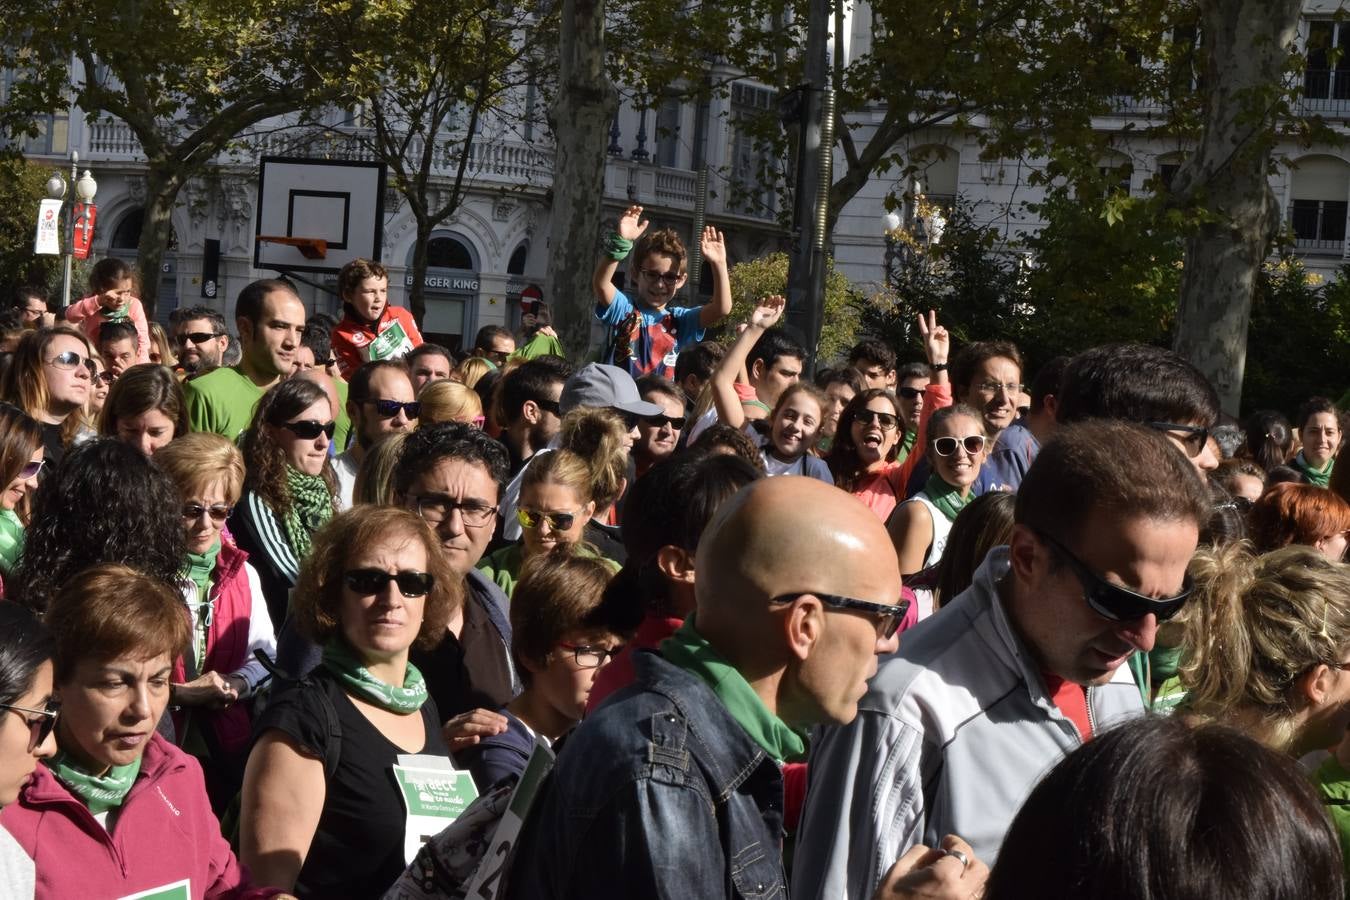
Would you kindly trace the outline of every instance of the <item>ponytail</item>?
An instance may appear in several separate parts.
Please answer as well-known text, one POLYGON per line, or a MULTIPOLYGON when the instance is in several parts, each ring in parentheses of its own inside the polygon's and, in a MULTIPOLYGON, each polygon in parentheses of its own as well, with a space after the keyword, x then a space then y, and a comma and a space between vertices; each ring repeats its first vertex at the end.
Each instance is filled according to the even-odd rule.
POLYGON ((598 511, 606 509, 618 501, 626 485, 628 460, 628 453, 625 440, 628 430, 622 416, 612 409, 580 407, 567 414, 562 423, 560 437, 562 447, 571 451, 586 461, 590 471, 589 494, 598 511))

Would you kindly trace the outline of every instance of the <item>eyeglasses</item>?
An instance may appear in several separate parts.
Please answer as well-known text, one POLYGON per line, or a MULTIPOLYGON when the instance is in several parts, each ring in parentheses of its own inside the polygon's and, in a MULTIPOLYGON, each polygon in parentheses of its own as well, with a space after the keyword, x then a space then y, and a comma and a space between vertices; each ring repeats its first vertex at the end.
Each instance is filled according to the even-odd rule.
POLYGON ((467 526, 482 526, 488 524, 497 512, 497 507, 477 502, 458 502, 442 495, 431 495, 417 498, 415 501, 417 514, 430 525, 436 526, 449 519, 455 509, 460 512, 463 522, 467 526))
POLYGON ((1147 427, 1164 432, 1180 432, 1186 435, 1181 441, 1183 447, 1189 458, 1196 458, 1204 451, 1209 439, 1209 428, 1202 426, 1165 422, 1152 421, 1144 423, 1147 427))
POLYGON ((969 456, 974 457, 983 451, 986 441, 985 435, 970 435, 960 439, 950 436, 946 436, 933 439, 931 443, 936 454, 942 457, 949 457, 955 454, 958 447, 962 447, 969 456))
POLYGON ((82 366, 88 367, 92 374, 94 368, 94 362, 90 358, 75 351, 65 351, 46 361, 48 364, 62 370, 72 370, 82 366))
POLYGON ((32 753, 48 739, 56 724, 60 711, 60 704, 54 700, 50 700, 45 709, 39 710, 8 704, 0 704, 0 709, 17 713, 23 718, 25 714, 37 717, 32 719, 24 718, 30 729, 30 734, 27 752, 32 753))
POLYGON ((511 351, 501 350, 492 350, 479 348, 478 352, 482 357, 487 359, 499 366, 503 365, 511 351))
POLYGON ((889 640, 897 632, 908 610, 910 603, 906 600, 894 605, 879 604, 838 595, 809 591, 780 595, 769 600, 773 604, 792 603, 804 596, 814 596, 827 606, 838 609, 861 611, 876 618, 878 638, 889 640))
POLYGON ((533 402, 541 409, 551 413, 556 416, 561 416, 560 403, 558 401, 538 399, 533 402))
POLYGON ((893 414, 866 409, 861 409, 855 415, 855 420, 865 426, 878 423, 883 431, 889 431, 895 429, 898 424, 898 417, 893 414))
POLYGON ((385 399, 369 399, 361 402, 372 404, 375 408, 377 415, 384 420, 397 416, 401 410, 407 419, 414 420, 419 418, 421 409, 420 401, 403 402, 385 399))
POLYGON ((174 343, 179 346, 185 346, 189 343, 200 345, 219 337, 224 336, 220 333, 212 332, 192 332, 174 336, 174 343))
POLYGON ((435 582, 434 576, 429 573, 410 570, 399 570, 395 575, 380 569, 366 568, 345 571, 343 580, 351 590, 363 596, 379 594, 390 581, 395 582, 401 595, 408 598, 422 597, 429 593, 435 582))
POLYGON ((316 361, 316 366, 327 368, 331 367, 337 364, 337 359, 331 356, 323 361, 316 361))
POLYGON ((640 269, 640 273, 647 278, 654 280, 658 280, 667 285, 673 285, 684 277, 683 273, 675 272, 660 272, 653 269, 640 269))
POLYGON ((290 431, 298 438, 305 440, 317 439, 321 433, 331 440, 337 428, 334 421, 323 423, 316 420, 299 420, 301 421, 280 423, 280 426, 290 431))
POLYGON ((1250 512, 1253 506, 1253 501, 1246 497, 1242 496, 1234 496, 1225 501, 1214 506, 1212 511, 1216 512, 1228 509, 1232 509, 1244 515, 1250 512))
POLYGON ((559 643, 558 647, 572 652, 576 665, 582 669, 593 669, 601 667, 607 662, 617 656, 621 648, 610 649, 596 646, 559 643))
POLYGON ((681 430, 685 427, 687 419, 685 416, 676 417, 662 414, 642 417, 641 421, 650 426, 656 428, 661 428, 668 424, 674 430, 681 430))
POLYGON ((567 531, 573 527, 578 513, 546 513, 533 511, 518 507, 516 515, 517 520, 523 528, 534 529, 541 527, 546 521, 553 531, 567 531))
POLYGON ((1024 385, 1019 383, 1002 383, 990 380, 979 383, 977 387, 980 391, 991 394, 996 394, 1002 391, 1011 396, 1024 392, 1024 385))
POLYGON ((93 379, 98 382, 104 384, 111 385, 114 381, 116 377, 111 371, 104 371, 93 374, 93 379))
POLYGON ((32 461, 25 463, 16 477, 16 480, 26 480, 37 476, 42 470, 45 465, 45 458, 44 460, 32 461))
POLYGON ((1125 622, 1138 620, 1151 613, 1160 623, 1169 620, 1179 613, 1193 591, 1194 585, 1188 572, 1184 579, 1181 592, 1171 597, 1156 599, 1143 595, 1121 585, 1108 581, 1094 572, 1059 542, 1041 532, 1037 532, 1038 536, 1067 562, 1082 586, 1085 600, 1094 611, 1108 620, 1125 622))
POLYGON ((232 513, 232 507, 224 504, 217 504, 209 506, 203 506, 199 504, 185 504, 182 508, 180 515, 186 521, 198 521, 204 515, 208 515, 211 520, 219 524, 225 522, 232 513))
POLYGON ((900 397, 906 400, 913 400, 921 397, 924 393, 923 389, 911 387, 901 387, 896 391, 900 397))

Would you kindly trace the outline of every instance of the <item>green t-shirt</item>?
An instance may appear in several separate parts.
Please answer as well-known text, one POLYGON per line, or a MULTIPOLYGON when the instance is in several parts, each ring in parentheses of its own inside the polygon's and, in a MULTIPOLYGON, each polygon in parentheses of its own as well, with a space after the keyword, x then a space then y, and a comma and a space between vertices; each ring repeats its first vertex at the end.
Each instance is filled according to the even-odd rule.
POLYGON ((343 379, 334 379, 338 396, 339 408, 335 414, 335 431, 333 439, 333 445, 339 454, 347 450, 347 442, 351 427, 351 420, 346 410, 349 393, 349 384, 343 379))
POLYGON ((218 433, 234 441, 250 425, 254 409, 265 391, 235 367, 220 367, 198 377, 187 380, 183 386, 191 431, 218 433))
POLYGON ((1350 772, 1340 765, 1335 756, 1331 756, 1322 763, 1314 774, 1314 782, 1336 830, 1342 847, 1343 861, 1346 871, 1350 873, 1350 772))
POLYGON ((23 549, 24 543, 24 527, 18 515, 12 510, 0 508, 0 573, 7 575, 13 570, 23 549))

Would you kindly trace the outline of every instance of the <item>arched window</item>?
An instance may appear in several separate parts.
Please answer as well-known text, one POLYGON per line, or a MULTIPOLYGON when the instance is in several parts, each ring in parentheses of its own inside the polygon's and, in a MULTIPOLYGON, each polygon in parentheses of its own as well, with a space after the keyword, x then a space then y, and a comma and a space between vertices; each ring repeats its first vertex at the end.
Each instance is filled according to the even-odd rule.
POLYGON ((523 275, 525 272, 528 254, 528 243, 522 242, 512 254, 507 267, 507 274, 516 275, 523 275))
MULTIPOLYGON (((137 250, 144 225, 144 207, 133 210, 122 217, 114 230, 110 245, 110 250, 137 250)), ((171 230, 167 249, 175 252, 178 248, 176 231, 171 230)))
POLYGON ((473 256, 464 243, 454 237, 446 236, 437 236, 430 239, 427 246, 427 264, 431 267, 466 270, 475 270, 473 256))

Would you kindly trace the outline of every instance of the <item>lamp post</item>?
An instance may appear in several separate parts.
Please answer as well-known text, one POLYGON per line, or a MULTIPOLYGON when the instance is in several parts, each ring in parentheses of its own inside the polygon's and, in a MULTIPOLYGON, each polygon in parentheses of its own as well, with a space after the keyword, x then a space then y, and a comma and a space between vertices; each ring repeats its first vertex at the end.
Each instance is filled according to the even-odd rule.
MULTIPOLYGON (((78 253, 82 259, 88 255, 88 246, 94 225, 95 209, 92 202, 97 192, 97 184, 90 171, 86 169, 81 175, 78 170, 78 151, 71 154, 70 183, 74 185, 76 201, 65 202, 65 243, 61 251, 64 256, 63 287, 63 308, 70 306, 73 260, 77 253, 76 235, 78 230, 81 239, 78 243, 84 250, 78 253)), ((54 200, 66 200, 67 184, 59 172, 54 172, 46 185, 47 196, 54 200)))

